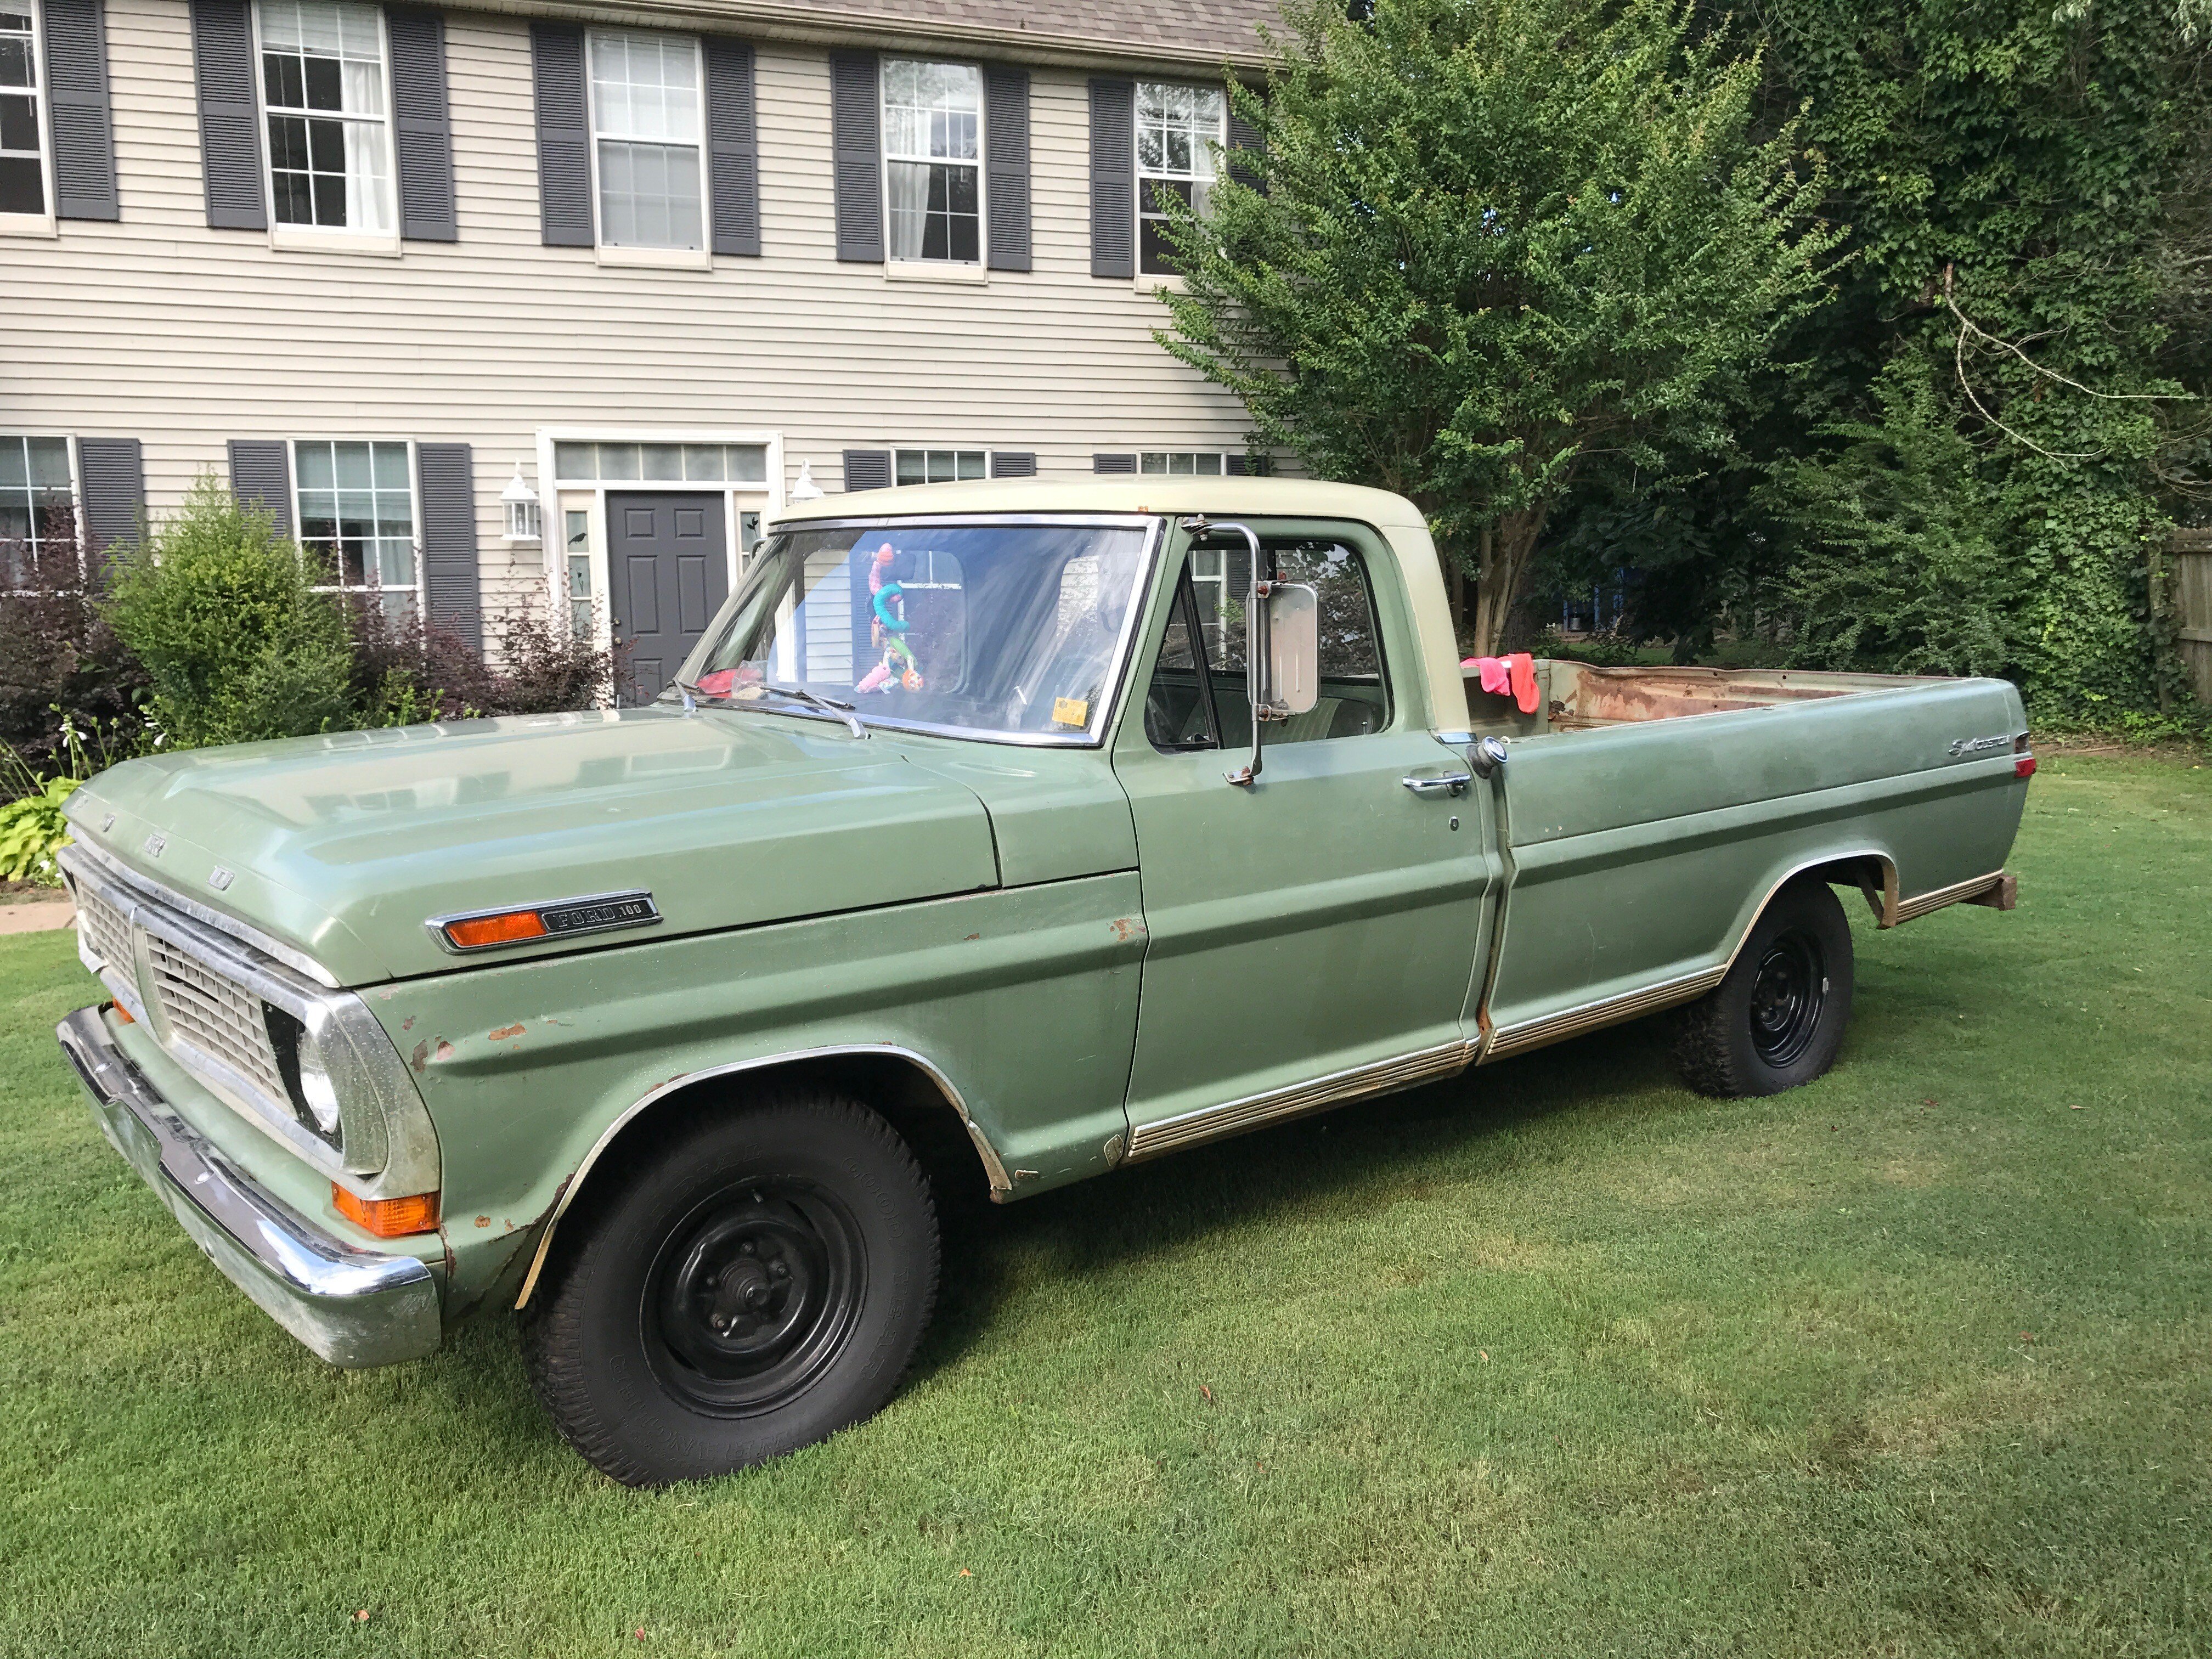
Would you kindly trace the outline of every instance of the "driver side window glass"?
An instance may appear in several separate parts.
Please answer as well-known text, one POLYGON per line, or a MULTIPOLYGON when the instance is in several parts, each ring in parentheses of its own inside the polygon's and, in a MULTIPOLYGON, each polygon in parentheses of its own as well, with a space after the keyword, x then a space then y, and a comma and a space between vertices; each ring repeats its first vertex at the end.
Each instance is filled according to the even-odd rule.
MULTIPOLYGON (((1153 671, 1146 705, 1146 733, 1155 747, 1167 752, 1245 745, 1249 740, 1249 712, 1245 680, 1246 612, 1250 585, 1249 557, 1241 542, 1201 544, 1190 550, 1178 596, 1153 671)), ((1314 587, 1319 611, 1321 696, 1312 710, 1270 725, 1264 737, 1268 746, 1364 735, 1382 730, 1389 722, 1389 696, 1368 574, 1361 554, 1349 544, 1328 538, 1262 539, 1274 579, 1314 587)))

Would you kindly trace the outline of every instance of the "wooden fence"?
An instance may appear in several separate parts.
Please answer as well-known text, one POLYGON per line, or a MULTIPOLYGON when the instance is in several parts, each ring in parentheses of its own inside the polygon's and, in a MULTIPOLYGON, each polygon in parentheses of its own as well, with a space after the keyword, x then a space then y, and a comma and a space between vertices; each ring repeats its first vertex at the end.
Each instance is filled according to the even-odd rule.
POLYGON ((2212 705, 2212 530, 2197 529, 2176 532, 2170 544, 2172 588, 2172 601, 2181 661, 2197 700, 2212 705))

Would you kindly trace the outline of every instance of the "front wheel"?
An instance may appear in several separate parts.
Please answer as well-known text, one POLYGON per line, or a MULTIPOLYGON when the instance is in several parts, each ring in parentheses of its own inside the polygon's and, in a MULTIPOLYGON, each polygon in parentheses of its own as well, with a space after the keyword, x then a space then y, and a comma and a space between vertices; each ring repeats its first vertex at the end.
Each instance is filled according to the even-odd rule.
POLYGON ((599 1469, 630 1486, 653 1486, 728 1473, 806 1446, 875 1413, 896 1389, 930 1320, 939 1275, 939 1235, 927 1179, 908 1146, 882 1117, 852 1102, 810 1091, 694 1116, 556 1243, 556 1256, 525 1317, 524 1343, 533 1388, 564 1438, 599 1469))
POLYGON ((1674 1044, 1675 1061, 1688 1085, 1703 1093, 1723 1097, 1773 1094, 1823 1075, 1834 1062, 1849 1017, 1853 989, 1852 942, 1844 909, 1826 884, 1807 878, 1793 883, 1777 895, 1753 927, 1727 975, 1715 990, 1679 1011, 1674 1044))

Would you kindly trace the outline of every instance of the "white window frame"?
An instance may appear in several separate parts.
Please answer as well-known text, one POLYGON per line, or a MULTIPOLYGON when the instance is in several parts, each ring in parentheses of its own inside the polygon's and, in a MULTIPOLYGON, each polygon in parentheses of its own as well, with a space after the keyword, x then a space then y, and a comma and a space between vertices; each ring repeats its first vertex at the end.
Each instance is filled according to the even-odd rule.
POLYGON ((261 0, 253 0, 249 8, 252 78, 262 192, 270 248, 280 252, 334 252, 400 257, 402 215, 396 141, 396 115, 388 21, 381 4, 374 7, 377 13, 385 112, 380 119, 391 193, 392 227, 388 233, 279 222, 275 199, 273 150, 269 134, 270 107, 266 97, 261 0))
POLYGON ((562 605, 568 567, 567 513, 582 503, 587 520, 593 641, 601 650, 612 648, 611 596, 605 499, 610 493, 667 492, 721 496, 729 592, 735 593, 743 574, 744 558, 740 545, 741 513, 759 510, 763 537, 786 506, 782 433, 759 429, 699 428, 632 428, 608 426, 540 428, 535 434, 538 488, 542 508, 559 530, 543 544, 558 550, 544 558, 548 613, 573 629, 572 609, 562 605), (563 479, 556 474, 556 445, 568 442, 739 445, 763 447, 765 483, 683 483, 647 480, 563 479))
POLYGON ((422 526, 416 441, 378 434, 335 433, 308 439, 286 438, 294 541, 306 552, 299 449, 301 444, 404 444, 411 527, 411 559, 415 580, 405 586, 383 584, 352 586, 343 581, 343 551, 339 551, 339 582, 316 584, 316 591, 365 595, 405 592, 412 595, 416 617, 426 617, 422 526))
MULTIPOLYGON (((27 10, 31 20, 30 52, 34 115, 40 152, 43 213, 0 213, 0 234, 54 238, 59 234, 56 204, 49 91, 45 76, 43 7, 40 0, 15 0, 27 10)), ((23 88, 11 88, 13 94, 21 96, 23 88)))
POLYGON ((615 27, 586 30, 584 52, 584 78, 586 108, 586 141, 595 253, 600 265, 691 270, 712 270, 714 238, 706 73, 702 39, 677 31, 615 27), (644 35, 686 40, 693 54, 699 124, 696 148, 698 158, 702 220, 700 248, 696 250, 609 244, 605 240, 605 216, 601 193, 599 113, 595 79, 592 71, 592 40, 612 35, 644 35))
MULTIPOLYGON (((1152 181, 1196 182, 1195 173, 1187 175, 1157 171, 1147 173, 1141 162, 1141 112, 1145 88, 1182 88, 1196 93, 1212 93, 1220 100, 1221 114, 1212 142, 1225 155, 1229 108, 1227 94, 1222 88, 1179 81, 1158 80, 1137 82, 1133 108, 1133 163, 1135 183, 1133 248, 1136 284, 1140 288, 1180 287, 1184 279, 1179 272, 1148 272, 1144 270, 1144 229, 1146 220, 1160 216, 1152 212, 1148 186, 1152 181)), ((1218 171, 1205 183, 1218 184, 1223 175, 1218 171)))
MULTIPOLYGON (((0 434, 0 442, 8 441, 58 439, 64 444, 69 464, 70 506, 76 541, 79 580, 82 580, 88 566, 80 458, 76 439, 70 434, 36 430, 18 430, 0 434)), ((10 592, 30 592, 34 590, 0 589, 10 592)))
POLYGON ((878 126, 878 161, 886 275, 890 279, 988 283, 988 85, 981 62, 952 57, 886 53, 879 58, 876 110, 878 126), (891 257, 890 167, 896 163, 956 166, 969 165, 957 159, 891 152, 890 143, 887 70, 893 62, 933 64, 965 70, 975 75, 977 94, 977 146, 973 165, 976 178, 977 257, 973 262, 891 257))

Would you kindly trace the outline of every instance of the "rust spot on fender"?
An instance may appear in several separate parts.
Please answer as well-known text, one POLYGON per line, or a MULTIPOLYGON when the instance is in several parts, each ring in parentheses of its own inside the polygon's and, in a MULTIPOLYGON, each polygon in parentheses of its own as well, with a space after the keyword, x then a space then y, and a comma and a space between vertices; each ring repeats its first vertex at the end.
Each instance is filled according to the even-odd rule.
POLYGON ((520 1036, 524 1033, 526 1028, 524 1024, 519 1022, 512 1025, 490 1031, 488 1035, 489 1040, 495 1042, 520 1036))
POLYGON ((981 936, 980 933, 965 936, 963 942, 973 942, 980 939, 981 936))
POLYGON ((402 1031, 411 1030, 416 1017, 410 1016, 403 1022, 402 1031))
POLYGON ((410 1058, 411 1069, 419 1076, 425 1072, 428 1060, 428 1042, 425 1040, 417 1043, 412 1052, 410 1058))
POLYGON ((490 1218, 487 1215, 480 1215, 475 1218, 474 1225, 479 1229, 488 1227, 490 1224, 490 1218))
POLYGON ((1145 926, 1139 918, 1117 918, 1108 925, 1119 942, 1127 942, 1133 939, 1144 936, 1145 926))
POLYGON ((433 1057, 435 1061, 442 1062, 452 1059, 455 1052, 453 1046, 447 1040, 441 1038, 437 1042, 433 1057))

